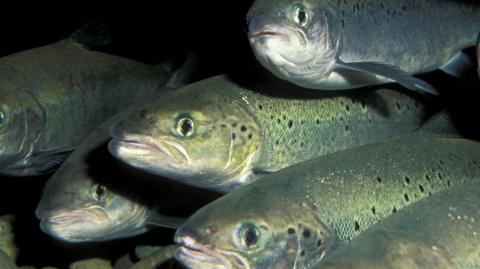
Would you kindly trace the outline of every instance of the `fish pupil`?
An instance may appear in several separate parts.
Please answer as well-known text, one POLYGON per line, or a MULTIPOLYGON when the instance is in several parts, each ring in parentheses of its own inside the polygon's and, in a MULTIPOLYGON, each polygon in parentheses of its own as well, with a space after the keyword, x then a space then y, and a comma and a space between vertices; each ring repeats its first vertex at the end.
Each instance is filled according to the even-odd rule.
POLYGON ((255 228, 250 227, 245 231, 244 236, 245 245, 249 247, 257 244, 258 240, 258 233, 255 228))
POLYGON ((106 187, 102 185, 98 185, 95 191, 96 196, 100 199, 101 198, 102 198, 106 191, 106 187))
POLYGON ((304 10, 300 10, 298 14, 298 19, 300 23, 304 23, 304 22, 306 18, 306 14, 304 10))

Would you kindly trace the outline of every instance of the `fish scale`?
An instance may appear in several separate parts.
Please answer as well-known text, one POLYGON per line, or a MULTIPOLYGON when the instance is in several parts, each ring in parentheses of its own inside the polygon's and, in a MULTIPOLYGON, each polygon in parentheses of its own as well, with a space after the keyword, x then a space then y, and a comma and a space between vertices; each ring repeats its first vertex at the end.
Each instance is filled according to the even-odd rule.
POLYGON ((443 138, 420 131, 401 138, 391 139, 385 142, 361 146, 330 154, 283 169, 247 186, 241 188, 217 200, 198 211, 177 230, 176 242, 187 247, 178 250, 177 259, 191 268, 208 268, 213 265, 204 260, 199 267, 192 266, 199 262, 196 254, 189 249, 200 251, 207 247, 228 260, 240 255, 246 268, 308 268, 330 253, 337 246, 342 246, 380 221, 414 203, 453 186, 458 186, 480 176, 480 143, 460 138, 443 138), (245 245, 246 239, 243 230, 252 226, 256 227, 257 243, 251 247, 245 245), (216 227, 217 233, 212 234, 205 231, 205 227, 216 227))
POLYGON ((419 96, 405 94, 393 89, 384 88, 353 92, 343 95, 309 91, 301 94, 296 87, 282 82, 254 80, 240 84, 224 75, 210 78, 167 94, 137 109, 111 127, 113 139, 108 148, 114 156, 135 167, 191 185, 228 192, 254 181, 266 174, 297 163, 330 153, 352 147, 381 141, 388 138, 412 132, 419 129, 425 117, 425 108, 419 96), (184 138, 175 128, 185 118, 192 122, 192 134, 184 138), (146 149, 153 144, 164 150, 146 149), (148 146, 138 149, 139 144, 148 146), (175 143, 175 148, 169 146, 175 143))
POLYGON ((438 91, 426 82, 411 76, 439 69, 456 76, 462 76, 462 70, 468 67, 466 56, 461 54, 462 50, 475 45, 480 19, 480 6, 463 1, 397 0, 393 1, 371 0, 342 1, 334 0, 304 0, 300 1, 284 0, 256 0, 248 12, 249 39, 256 57, 262 65, 278 77, 306 88, 322 90, 344 90, 392 82, 396 82, 411 90, 422 90, 436 95, 438 91))

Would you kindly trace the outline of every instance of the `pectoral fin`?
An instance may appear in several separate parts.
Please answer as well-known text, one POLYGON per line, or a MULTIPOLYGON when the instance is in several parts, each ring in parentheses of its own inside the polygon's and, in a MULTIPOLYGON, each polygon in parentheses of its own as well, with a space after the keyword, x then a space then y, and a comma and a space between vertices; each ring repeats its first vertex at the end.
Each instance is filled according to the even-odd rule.
POLYGON ((176 229, 182 225, 186 220, 186 219, 167 216, 160 214, 161 213, 152 212, 148 217, 146 221, 146 224, 158 227, 162 227, 167 228, 176 229))
POLYGON ((408 74, 397 67, 385 64, 373 62, 356 62, 346 63, 338 60, 333 64, 333 69, 346 69, 352 71, 359 72, 359 74, 369 75, 370 76, 374 75, 383 77, 391 80, 398 83, 408 89, 413 90, 419 90, 427 92, 431 94, 438 95, 438 91, 432 86, 426 82, 416 78, 408 74))
POLYGON ((467 78, 471 76, 472 70, 475 70, 475 66, 472 60, 462 51, 458 53, 444 65, 439 68, 441 70, 450 75, 460 78, 467 78))
POLYGON ((33 174, 41 175, 42 174, 47 174, 53 172, 71 153, 75 149, 71 148, 61 148, 57 149, 42 150, 34 153, 30 158, 30 168, 34 171, 33 174))

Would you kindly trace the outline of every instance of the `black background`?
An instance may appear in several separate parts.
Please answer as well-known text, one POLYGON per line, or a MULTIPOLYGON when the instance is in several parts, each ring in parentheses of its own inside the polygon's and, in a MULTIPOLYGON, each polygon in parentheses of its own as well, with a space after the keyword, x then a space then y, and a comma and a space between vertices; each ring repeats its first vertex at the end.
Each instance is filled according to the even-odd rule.
MULTIPOLYGON (((2 6, 0 14, 0 56, 52 43, 67 37, 86 22, 93 20, 106 21, 113 36, 114 43, 101 49, 106 52, 153 64, 172 57, 177 58, 185 57, 189 50, 194 50, 201 58, 201 72, 203 77, 224 73, 248 74, 249 70, 261 68, 254 59, 245 33, 245 15, 252 1, 225 1, 156 1, 148 4, 134 1, 126 5, 117 4, 113 5, 83 2, 72 2, 62 5, 53 5, 24 3, 13 6, 2 6)), ((111 243, 93 244, 79 246, 59 243, 40 232, 33 211, 40 197, 40 191, 47 178, 2 178, 0 182, 0 214, 13 213, 17 215, 15 230, 18 244, 21 250, 18 265, 53 266, 67 269, 67 264, 75 258, 101 255, 112 257, 118 257, 132 250, 137 243, 148 244, 166 244, 171 242, 172 232, 160 229, 135 239, 122 240, 111 243)), ((478 119, 480 106, 477 93, 480 89, 477 79, 457 80, 438 71, 421 76, 441 90, 442 96, 434 99, 432 103, 433 111, 438 111, 446 107, 465 136, 475 138, 479 137, 478 119)))

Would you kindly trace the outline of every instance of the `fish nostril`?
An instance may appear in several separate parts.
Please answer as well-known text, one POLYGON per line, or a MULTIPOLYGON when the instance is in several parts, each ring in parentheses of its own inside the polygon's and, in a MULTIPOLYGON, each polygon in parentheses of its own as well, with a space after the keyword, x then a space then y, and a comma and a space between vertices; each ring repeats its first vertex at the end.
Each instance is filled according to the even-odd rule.
POLYGON ((194 231, 188 228, 180 227, 176 232, 174 238, 175 242, 178 244, 193 245, 193 243, 198 236, 194 231))

